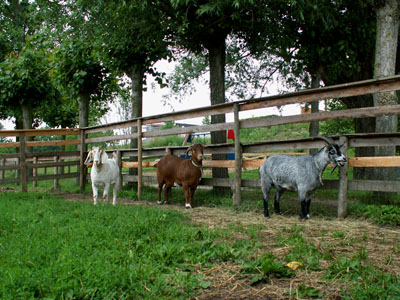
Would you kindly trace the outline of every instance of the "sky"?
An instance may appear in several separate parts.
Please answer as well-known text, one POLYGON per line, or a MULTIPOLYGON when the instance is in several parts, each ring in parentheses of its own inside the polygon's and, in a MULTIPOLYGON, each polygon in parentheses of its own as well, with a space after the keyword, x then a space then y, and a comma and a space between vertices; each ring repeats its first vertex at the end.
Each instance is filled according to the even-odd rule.
MULTIPOLYGON (((199 80, 196 84, 196 91, 180 101, 176 100, 170 100, 171 102, 167 105, 163 105, 163 95, 169 94, 169 89, 167 88, 160 89, 151 76, 148 76, 147 90, 143 94, 143 117, 167 113, 173 111, 177 112, 194 108, 202 107, 210 105, 210 94, 208 85, 203 84, 204 80, 199 80)), ((281 112, 274 108, 267 108, 243 112, 239 114, 240 119, 276 114, 288 115, 299 114, 300 112, 299 105, 288 105, 290 106, 285 106, 281 112)), ((122 120, 118 113, 115 105, 113 105, 109 113, 101 119, 102 124, 117 122, 122 120)), ((155 66, 156 69, 161 72, 165 72, 167 75, 174 71, 174 64, 164 61, 160 61, 155 66)), ((270 96, 278 94, 278 87, 274 83, 268 86, 268 94, 262 96, 270 96)), ((193 124, 201 124, 203 118, 181 120, 181 122, 193 124)), ((5 129, 14 129, 13 121, 3 120, 1 122, 5 129)), ((226 114, 226 122, 233 122, 233 114, 226 114)), ((208 73, 203 76, 209 77, 208 73)))
MULTIPOLYGON (((163 105, 162 97, 170 92, 168 88, 160 89, 153 79, 153 78, 148 77, 147 91, 143 95, 143 115, 144 117, 167 113, 172 111, 176 112, 210 105, 210 94, 208 85, 204 84, 204 80, 199 80, 196 84, 196 91, 192 94, 181 101, 173 100, 167 105, 163 105)), ((276 108, 267 108, 243 112, 240 112, 239 118, 242 119, 266 115, 281 115, 291 115, 300 113, 299 105, 289 105, 283 108, 282 113, 276 108)), ((166 72, 167 76, 174 70, 174 65, 165 61, 160 61, 155 66, 158 71, 162 72, 166 72)), ((102 124, 108 122, 110 123, 119 121, 115 108, 102 120, 102 124)), ((270 96, 278 94, 278 88, 275 83, 268 87, 268 94, 262 96, 270 96)), ((187 119, 182 122, 186 123, 195 124, 201 124, 203 118, 197 118, 193 119, 187 119)), ((233 113, 225 115, 227 122, 233 122, 233 113)), ((208 72, 204 76, 209 77, 208 72)))

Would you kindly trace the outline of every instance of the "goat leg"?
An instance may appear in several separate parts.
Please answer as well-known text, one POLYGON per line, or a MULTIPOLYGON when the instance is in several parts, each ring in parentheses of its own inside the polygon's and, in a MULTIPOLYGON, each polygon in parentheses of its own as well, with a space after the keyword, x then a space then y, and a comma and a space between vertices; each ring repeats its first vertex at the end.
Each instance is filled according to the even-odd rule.
POLYGON ((195 191, 197 187, 190 187, 190 201, 189 199, 190 203, 189 201, 191 207, 193 208, 193 204, 192 203, 195 191))
POLYGON ((104 187, 103 195, 103 199, 104 203, 108 203, 109 197, 108 197, 110 186, 110 184, 105 184, 104 187))
POLYGON ((307 204, 305 200, 301 200, 301 206, 300 215, 300 219, 307 219, 307 204))
POLYGON ((168 194, 172 186, 173 185, 170 185, 166 184, 164 191, 164 203, 167 204, 169 203, 168 196, 168 194))
POLYGON ((164 185, 164 182, 160 182, 158 186, 158 204, 162 205, 160 204, 162 204, 161 198, 161 195, 162 189, 164 185))
POLYGON ((283 192, 282 190, 277 190, 276 195, 275 193, 274 204, 274 210, 276 214, 280 214, 280 198, 283 192))
POLYGON ((92 181, 92 185, 93 197, 94 205, 98 204, 97 203, 98 191, 98 189, 92 181))
POLYGON ((311 201, 311 199, 307 199, 306 202, 306 219, 309 219, 310 217, 309 213, 311 201))
POLYGON ((183 185, 183 188, 185 196, 185 208, 192 208, 190 196, 191 194, 190 187, 187 185, 183 185))
POLYGON ((264 216, 269 218, 270 217, 268 209, 268 197, 264 196, 263 201, 264 212, 264 216))
POLYGON ((113 204, 115 207, 116 203, 117 196, 118 190, 118 183, 114 183, 113 190, 113 204))

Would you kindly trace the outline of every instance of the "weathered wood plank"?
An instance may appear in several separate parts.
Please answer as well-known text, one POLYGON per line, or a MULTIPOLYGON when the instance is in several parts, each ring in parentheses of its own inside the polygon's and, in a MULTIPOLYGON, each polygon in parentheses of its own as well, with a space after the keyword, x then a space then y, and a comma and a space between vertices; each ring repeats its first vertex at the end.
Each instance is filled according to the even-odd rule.
POLYGON ((143 182, 142 163, 143 162, 142 145, 142 121, 140 118, 137 123, 137 141, 138 149, 137 147, 138 153, 138 180, 137 195, 139 202, 141 199, 142 190, 143 182))
POLYGON ((355 157, 349 158, 349 166, 354 167, 400 167, 400 156, 384 156, 382 157, 355 157))
POLYGON ((22 190, 23 192, 27 192, 27 179, 26 152, 27 148, 26 147, 25 135, 24 132, 20 132, 19 134, 20 148, 20 164, 19 162, 21 177, 21 182, 22 190))
MULTIPOLYGON (((141 118, 143 125, 168 121, 173 121, 198 117, 202 117, 205 115, 214 115, 233 112, 233 105, 238 104, 241 111, 299 103, 309 102, 327 99, 347 97, 389 91, 400 90, 400 76, 394 76, 381 79, 374 79, 356 82, 333 86, 324 87, 316 89, 307 89, 302 91, 247 100, 242 100, 234 102, 182 111, 141 118)), ((127 121, 94 127, 88 127, 89 132, 100 132, 109 129, 113 129, 129 127, 135 125, 136 120, 127 121)))
POLYGON ((278 125, 300 123, 304 123, 314 121, 339 120, 345 119, 360 118, 373 117, 385 115, 396 115, 400 114, 400 105, 392 105, 394 106, 371 107, 352 109, 332 111, 298 115, 290 116, 277 117, 258 119, 254 119, 244 120, 240 122, 240 128, 250 128, 272 126, 278 125))
POLYGON ((63 158, 75 158, 79 157, 80 153, 79 151, 52 151, 50 152, 30 152, 26 153, 26 157, 28 158, 39 157, 37 158, 42 158, 50 160, 52 160, 54 156, 59 156, 63 158))
POLYGON ((59 166, 57 167, 66 166, 78 166, 80 163, 79 159, 75 161, 49 162, 42 162, 30 163, 32 162, 27 163, 27 166, 33 168, 39 168, 54 167, 59 166))
POLYGON ((240 142, 240 132, 239 109, 239 105, 236 103, 234 106, 234 125, 235 147, 235 168, 234 191, 234 195, 233 204, 239 207, 242 201, 241 196, 242 171, 242 148, 240 142))
POLYGON ((179 128, 165 129, 164 130, 160 129, 153 130, 149 132, 143 132, 143 137, 155 137, 173 135, 191 133, 199 132, 218 131, 232 129, 234 125, 232 121, 231 123, 225 123, 206 125, 202 125, 186 127, 179 128))
POLYGON ((371 191, 392 192, 400 192, 400 181, 390 181, 370 180, 353 180, 349 181, 349 190, 360 191, 371 191))
POLYGON ((78 140, 53 140, 49 141, 27 141, 26 144, 27 147, 32 147, 37 146, 35 147, 44 146, 53 146, 72 145, 76 145, 80 144, 80 141, 78 140))
POLYGON ((20 147, 20 143, 18 142, 8 142, 6 143, 0 143, 0 148, 11 148, 20 147))
POLYGON ((94 143, 111 141, 124 140, 130 139, 134 139, 138 137, 138 133, 134 133, 132 134, 119 135, 107 136, 98 137, 88 138, 86 139, 86 143, 94 143))
POLYGON ((30 181, 35 180, 39 181, 40 180, 51 180, 60 179, 75 178, 79 178, 80 174, 79 172, 75 172, 73 173, 61 174, 57 174, 41 175, 34 177, 29 176, 28 179, 30 181))
POLYGON ((0 159, 6 159, 19 158, 20 154, 19 156, 19 153, 1 153, 0 155, 0 159))
POLYGON ((51 136, 72 135, 80 135, 80 129, 78 128, 72 128, 70 129, 34 129, 12 130, 0 130, 0 136, 5 137, 14 137, 19 136, 20 133, 23 132, 25 133, 25 136, 51 136))
MULTIPOLYGON (((392 156, 390 157, 357 157, 349 158, 348 166, 351 167, 400 167, 400 156, 392 156)), ((203 160, 203 168, 235 168, 235 160, 203 160)), ((255 169, 260 168, 265 161, 264 159, 259 159, 255 160, 251 159, 246 159, 242 161, 242 169, 255 169)), ((122 165, 123 168, 137 168, 139 163, 135 162, 123 162, 122 165)), ((144 161, 142 164, 143 167, 154 167, 157 161, 144 161)), ((270 156, 267 152, 266 157, 270 156)), ((275 153, 271 155, 275 155, 275 153)))
POLYGON ((99 132, 103 132, 106 130, 116 130, 125 128, 136 127, 137 125, 137 120, 135 119, 133 120, 131 120, 119 122, 115 122, 104 125, 99 125, 91 127, 88 127, 85 129, 87 134, 95 133, 99 132))
POLYGON ((20 168, 20 166, 18 165, 1 165, 0 168, 0 170, 4 171, 7 170, 16 170, 20 168))
POLYGON ((19 178, 5 178, 1 180, 0 179, 0 184, 4 184, 17 183, 21 183, 21 179, 19 178))
MULTIPOLYGON (((347 201, 348 179, 348 162, 345 162, 344 166, 339 168, 339 180, 338 203, 338 209, 337 214, 338 218, 343 218, 347 217, 348 213, 347 206, 347 201)), ((339 142, 341 146, 342 153, 347 157, 348 157, 348 139, 345 137, 340 137, 339 142)))

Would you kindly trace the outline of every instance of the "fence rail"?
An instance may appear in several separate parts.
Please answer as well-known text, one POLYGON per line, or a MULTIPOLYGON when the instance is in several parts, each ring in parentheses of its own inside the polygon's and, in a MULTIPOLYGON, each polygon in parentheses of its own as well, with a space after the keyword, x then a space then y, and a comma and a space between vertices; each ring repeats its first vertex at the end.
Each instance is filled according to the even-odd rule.
MULTIPOLYGON (((325 146, 322 141, 311 138, 288 140, 276 140, 243 144, 240 140, 241 129, 307 122, 396 115, 400 115, 400 105, 351 109, 290 116, 240 120, 240 112, 251 110, 327 99, 348 97, 400 90, 400 75, 381 79, 376 79, 273 96, 234 102, 159 115, 79 129, 67 129, 7 130, 0 131, 0 137, 17 137, 16 142, 0 143, 0 148, 15 148, 20 152, 14 153, 0 154, 0 184, 15 182, 21 183, 23 191, 27 191, 27 182, 32 181, 54 179, 56 184, 58 179, 79 177, 79 182, 82 192, 85 188, 87 169, 84 163, 88 144, 123 140, 138 139, 138 149, 118 149, 118 154, 122 159, 121 167, 126 168, 138 168, 138 176, 122 174, 123 182, 138 181, 138 197, 140 198, 143 183, 155 183, 155 177, 145 175, 142 168, 153 167, 155 162, 143 160, 163 156, 166 148, 143 148, 142 143, 143 138, 233 129, 236 137, 234 144, 209 145, 205 154, 234 153, 235 160, 205 160, 203 164, 205 168, 234 168, 235 179, 203 178, 201 184, 206 185, 231 187, 234 192, 234 205, 241 204, 241 187, 260 187, 260 180, 242 179, 242 169, 258 169, 268 155, 281 151, 295 151, 301 149, 313 149, 325 146), (181 128, 159 129, 148 132, 144 131, 144 126, 156 123, 194 118, 227 113, 233 114, 234 121, 221 124, 201 125, 181 128), (78 151, 61 151, 31 152, 31 147, 46 147, 49 146, 78 146, 78 151), (29 139, 36 136, 75 136, 75 139, 60 139, 44 141, 33 141, 29 139), (36 170, 40 168, 54 168, 54 174, 39 175, 36 171, 31 174, 29 170, 36 170), (58 168, 77 166, 78 172, 59 173, 58 168), (120 130, 134 127, 138 128, 136 133, 121 133, 120 130), (15 170, 16 178, 5 178, 5 172, 15 170), (113 133, 108 136, 92 136, 98 133, 108 131, 113 133), (243 159, 243 157, 255 154, 261 159, 243 159), (7 161, 15 159, 18 165, 7 165, 7 161), (133 158, 138 162, 127 161, 133 158)), ((348 180, 347 167, 400 167, 400 156, 391 157, 351 157, 345 167, 340 171, 338 180, 325 181, 323 188, 338 189, 338 217, 344 217, 347 213, 347 190, 368 190, 400 192, 400 185, 395 181, 348 180)), ((400 133, 388 133, 386 134, 355 134, 332 137, 343 145, 346 153, 349 147, 400 146, 400 133)), ((186 151, 186 147, 169 147, 174 154, 181 155, 186 151)))

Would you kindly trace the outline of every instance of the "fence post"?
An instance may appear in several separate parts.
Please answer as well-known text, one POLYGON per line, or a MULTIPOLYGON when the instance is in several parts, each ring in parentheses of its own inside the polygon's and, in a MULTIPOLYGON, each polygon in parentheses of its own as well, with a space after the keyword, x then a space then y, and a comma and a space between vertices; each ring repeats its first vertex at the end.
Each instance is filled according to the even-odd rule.
MULTIPOLYGON (((347 206, 347 201, 348 179, 348 162, 346 162, 344 166, 340 168, 339 169, 339 180, 338 203, 338 218, 343 218, 347 217, 348 213, 347 206)), ((347 137, 343 136, 342 135, 339 139, 339 145, 343 145, 341 147, 342 154, 343 153, 346 157, 348 160, 348 141, 347 137)))
POLYGON ((37 182, 35 178, 37 175, 37 168, 35 166, 38 162, 38 157, 33 157, 33 166, 34 164, 32 172, 33 176, 33 180, 32 184, 33 188, 36 188, 37 186, 37 182))
POLYGON ((137 121, 137 130, 138 138, 137 136, 138 144, 137 152, 138 158, 138 185, 137 192, 138 200, 142 199, 141 198, 142 190, 143 179, 142 174, 142 121, 143 120, 139 119, 137 121))
POLYGON ((86 179, 86 175, 87 169, 84 163, 85 162, 85 158, 86 150, 87 146, 85 142, 85 131, 86 130, 82 129, 80 131, 80 137, 81 141, 80 146, 80 175, 79 179, 80 187, 80 191, 82 194, 85 190, 86 179))
POLYGON ((20 149, 20 164, 21 182, 22 190, 23 192, 27 192, 27 169, 26 154, 26 150, 25 133, 23 132, 22 131, 19 135, 20 149))
POLYGON ((120 190, 123 185, 122 165, 122 156, 121 151, 117 150, 116 154, 117 156, 117 158, 119 169, 120 186, 118 187, 120 190))
MULTIPOLYGON (((4 179, 5 177, 5 172, 4 168, 1 172, 0 179, 4 179)), ((6 164, 6 159, 4 159, 6 158, 2 159, 2 166, 4 167, 6 164)))
MULTIPOLYGON (((14 175, 15 179, 19 178, 19 169, 15 169, 15 173, 14 175)), ((20 165, 20 158, 19 156, 16 160, 16 166, 20 165)))
MULTIPOLYGON (((56 190, 59 188, 59 182, 58 178, 55 178, 54 180, 54 184, 53 189, 56 190)), ((58 166, 55 166, 54 169, 54 175, 58 175, 59 171, 58 173, 58 166)), ((58 164, 59 158, 58 156, 54 156, 54 162, 58 164)))
POLYGON ((241 205, 242 200, 241 199, 241 192, 242 170, 242 151, 240 141, 240 132, 239 111, 239 107, 238 103, 234 103, 234 124, 235 146, 235 166, 234 193, 233 205, 237 206, 241 205))

